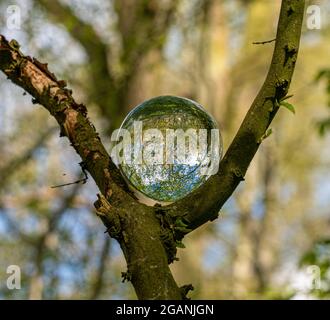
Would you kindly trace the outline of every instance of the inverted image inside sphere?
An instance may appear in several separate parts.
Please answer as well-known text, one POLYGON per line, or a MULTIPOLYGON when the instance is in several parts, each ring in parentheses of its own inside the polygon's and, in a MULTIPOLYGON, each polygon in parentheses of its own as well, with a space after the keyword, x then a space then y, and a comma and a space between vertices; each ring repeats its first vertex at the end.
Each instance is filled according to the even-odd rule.
MULTIPOLYGON (((211 129, 218 129, 216 122, 200 105, 190 99, 172 96, 160 96, 146 101, 136 107, 128 114, 121 127, 129 131, 131 138, 131 163, 124 161, 118 165, 126 180, 139 192, 152 199, 162 202, 172 202, 182 198, 203 184, 209 177, 204 171, 210 164, 207 156, 211 151, 211 129), (140 145, 136 143, 137 139, 133 139, 136 133, 136 122, 142 123, 142 136, 140 145), (140 150, 141 161, 135 161, 136 150, 140 150), (197 134, 202 132, 204 128, 204 139, 197 134), (154 129, 159 133, 154 137, 154 129)), ((216 147, 220 157, 222 151, 221 138, 216 147)))

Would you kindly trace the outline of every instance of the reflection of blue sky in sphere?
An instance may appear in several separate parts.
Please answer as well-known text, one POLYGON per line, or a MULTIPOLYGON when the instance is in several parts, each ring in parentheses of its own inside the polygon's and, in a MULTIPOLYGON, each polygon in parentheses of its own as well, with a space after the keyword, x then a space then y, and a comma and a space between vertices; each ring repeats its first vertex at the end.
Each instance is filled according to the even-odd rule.
MULTIPOLYGON (((120 169, 125 177, 135 189, 148 197, 158 201, 171 202, 182 198, 197 188, 207 180, 209 176, 203 173, 209 165, 206 155, 210 155, 211 151, 211 129, 218 129, 217 125, 214 119, 198 104, 188 99, 169 96, 163 96, 148 100, 141 104, 131 111, 124 121, 121 128, 129 131, 131 135, 132 147, 132 164, 120 164, 120 169), (134 163, 134 137, 134 122, 141 121, 143 128, 143 135, 147 129, 159 129, 164 138, 164 143, 158 143, 157 146, 163 147, 162 164, 158 164, 151 163, 148 154, 143 153, 143 159, 142 163, 134 163), (166 141, 167 129, 181 129, 186 133, 188 129, 194 129, 198 135, 200 129, 206 129, 207 133, 205 136, 207 154, 202 154, 200 146, 200 138, 184 138, 184 147, 186 151, 184 164, 178 160, 177 153, 179 149, 176 138, 174 145, 174 156, 173 163, 166 163, 166 156, 167 148, 166 141), (190 143, 197 143, 197 148, 189 149, 190 143)), ((143 148, 150 146, 150 142, 142 141, 143 148)), ((217 146, 220 156, 222 147, 220 138, 220 142, 217 146)))

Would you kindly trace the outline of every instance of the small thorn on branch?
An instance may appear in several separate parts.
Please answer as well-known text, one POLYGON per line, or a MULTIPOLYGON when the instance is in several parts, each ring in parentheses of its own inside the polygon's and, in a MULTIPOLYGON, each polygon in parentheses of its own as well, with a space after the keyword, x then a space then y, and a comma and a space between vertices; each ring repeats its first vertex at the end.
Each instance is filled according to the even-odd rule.
POLYGON ((262 44, 262 45, 266 44, 276 41, 276 38, 273 39, 264 41, 256 42, 251 43, 257 45, 262 44))

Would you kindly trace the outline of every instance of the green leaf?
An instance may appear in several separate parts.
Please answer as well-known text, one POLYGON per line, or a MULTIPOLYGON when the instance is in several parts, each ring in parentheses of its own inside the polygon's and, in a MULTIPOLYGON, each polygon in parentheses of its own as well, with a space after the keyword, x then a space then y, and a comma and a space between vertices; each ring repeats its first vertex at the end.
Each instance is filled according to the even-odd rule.
POLYGON ((268 128, 265 134, 265 138, 269 137, 272 133, 272 131, 273 133, 272 128, 268 128))
POLYGON ((273 131, 272 132, 272 128, 268 128, 264 134, 263 135, 258 141, 259 144, 265 139, 271 135, 273 131))
POLYGON ((184 228, 188 226, 188 224, 184 222, 183 221, 181 217, 178 217, 175 222, 175 227, 182 227, 184 228))
POLYGON ((176 247, 181 248, 185 248, 185 246, 181 241, 177 240, 176 241, 176 247))
POLYGON ((174 227, 175 231, 176 231, 186 234, 192 231, 192 229, 189 229, 185 227, 174 227))
POLYGON ((293 95, 286 95, 285 97, 280 100, 282 101, 287 100, 293 97, 293 95))
POLYGON ((295 114, 295 109, 293 105, 285 101, 281 101, 280 104, 280 106, 282 106, 286 108, 294 114, 295 114))

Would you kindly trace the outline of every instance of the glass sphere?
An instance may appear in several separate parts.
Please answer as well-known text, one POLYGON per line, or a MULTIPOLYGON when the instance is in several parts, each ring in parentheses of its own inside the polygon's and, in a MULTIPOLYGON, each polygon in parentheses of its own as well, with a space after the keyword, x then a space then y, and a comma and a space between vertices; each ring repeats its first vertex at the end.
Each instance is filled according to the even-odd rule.
POLYGON ((135 190, 158 202, 173 202, 182 198, 203 184, 210 176, 218 171, 218 166, 222 152, 222 143, 220 133, 216 121, 198 103, 185 98, 173 96, 159 96, 146 101, 134 108, 127 116, 123 122, 120 129, 113 133, 112 138, 117 144, 112 150, 111 155, 124 177, 135 190))

